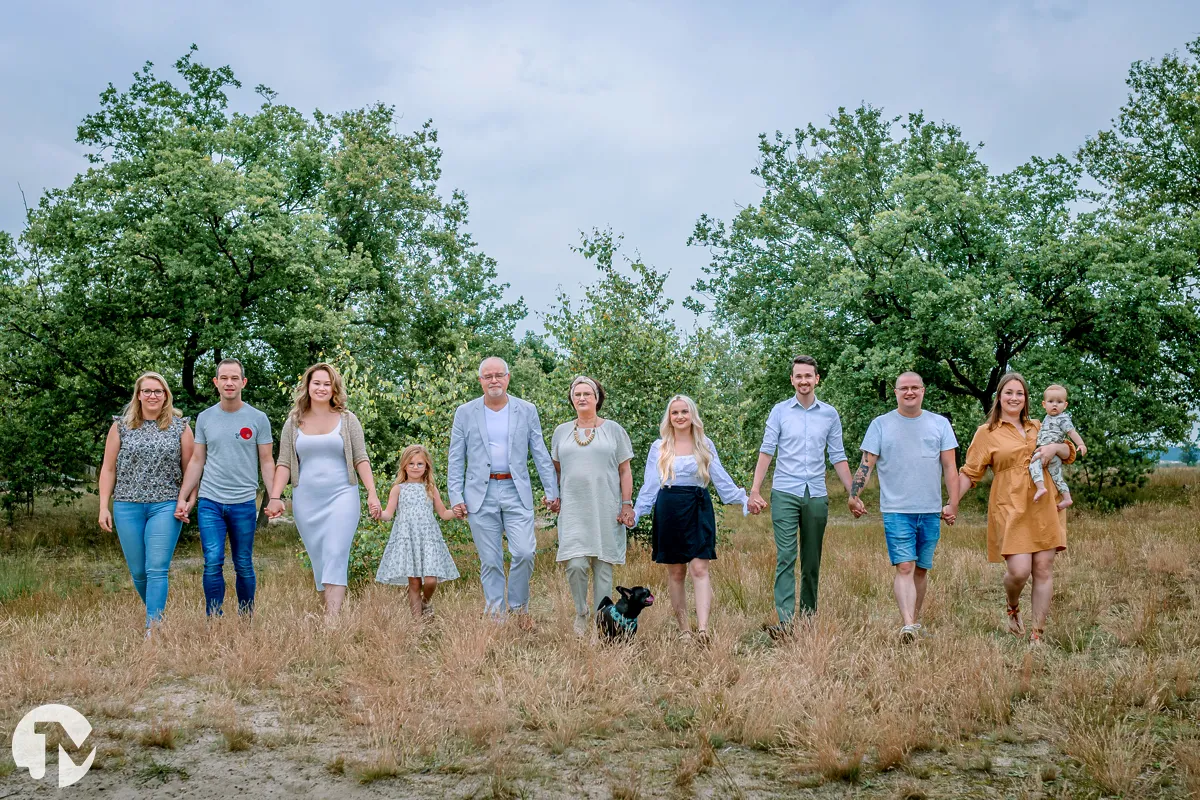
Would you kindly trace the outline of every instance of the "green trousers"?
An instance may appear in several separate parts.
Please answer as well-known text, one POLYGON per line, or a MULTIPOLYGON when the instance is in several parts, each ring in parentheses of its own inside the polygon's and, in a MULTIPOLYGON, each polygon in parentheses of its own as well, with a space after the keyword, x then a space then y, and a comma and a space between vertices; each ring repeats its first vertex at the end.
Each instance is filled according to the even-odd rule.
POLYGON ((773 490, 770 496, 771 514, 777 553, 777 562, 774 586, 774 600, 780 623, 784 625, 790 624, 796 611, 796 590, 795 567, 797 556, 797 542, 799 537, 799 554, 801 570, 799 607, 802 614, 812 614, 816 610, 818 595, 818 582, 823 539, 828 517, 828 497, 811 497, 806 488, 804 497, 773 490))

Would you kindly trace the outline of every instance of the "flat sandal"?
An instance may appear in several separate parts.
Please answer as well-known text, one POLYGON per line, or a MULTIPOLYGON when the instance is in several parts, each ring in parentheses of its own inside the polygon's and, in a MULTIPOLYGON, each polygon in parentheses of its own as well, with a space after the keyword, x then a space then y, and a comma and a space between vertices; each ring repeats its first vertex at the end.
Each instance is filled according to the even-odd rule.
POLYGON ((1020 611, 1019 604, 1007 606, 1006 613, 1010 621, 1009 630, 1013 635, 1018 636, 1022 635, 1024 631, 1023 621, 1019 617, 1020 611), (1016 622, 1016 629, 1014 630, 1011 624, 1012 620, 1016 622))

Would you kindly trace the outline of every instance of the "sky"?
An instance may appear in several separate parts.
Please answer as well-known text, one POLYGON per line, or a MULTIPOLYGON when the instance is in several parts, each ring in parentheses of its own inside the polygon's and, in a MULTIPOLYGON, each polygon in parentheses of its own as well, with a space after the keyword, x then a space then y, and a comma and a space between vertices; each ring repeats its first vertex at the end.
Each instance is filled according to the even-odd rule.
MULTIPOLYGON (((1126 96, 1125 79, 1132 61, 1158 58, 1200 36, 1200 3, 1040 0, 1021 2, 756 2, 462 3, 258 1, 66 3, 7 4, 0 17, 0 229, 19 234, 24 218, 22 191, 31 207, 46 189, 67 185, 86 165, 75 131, 109 81, 123 89, 146 60, 164 77, 193 42, 207 66, 230 65, 244 86, 232 106, 251 111, 260 101, 251 88, 264 83, 301 111, 337 112, 381 101, 395 107, 410 131, 432 118, 443 152, 443 194, 462 189, 471 208, 469 229, 483 251, 496 258, 506 300, 524 297, 531 313, 520 329, 541 329, 538 311, 549 308, 560 288, 577 297, 596 271, 569 249, 584 231, 611 226, 648 263, 672 273, 666 288, 677 302, 686 297, 710 255, 686 241, 701 213, 727 219, 762 195, 751 171, 756 164, 758 135, 822 122, 839 109, 867 102, 895 115, 916 111, 958 125, 968 140, 985 143, 983 157, 995 171, 1009 170, 1031 157, 1071 152, 1113 120, 1126 96)), ((677 317, 686 326, 692 316, 679 307, 677 317)))

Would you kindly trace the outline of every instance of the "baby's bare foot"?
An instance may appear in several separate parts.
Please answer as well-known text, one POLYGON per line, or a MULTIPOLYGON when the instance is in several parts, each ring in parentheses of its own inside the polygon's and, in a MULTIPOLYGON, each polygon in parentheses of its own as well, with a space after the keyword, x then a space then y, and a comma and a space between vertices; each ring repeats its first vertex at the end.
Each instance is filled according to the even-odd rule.
POLYGON ((1047 492, 1046 488, 1042 485, 1038 485, 1037 490, 1033 498, 1033 501, 1036 502, 1040 500, 1047 492))
POLYGON ((1073 505, 1073 501, 1069 493, 1063 493, 1061 501, 1057 504, 1057 508, 1060 510, 1064 509, 1073 505))

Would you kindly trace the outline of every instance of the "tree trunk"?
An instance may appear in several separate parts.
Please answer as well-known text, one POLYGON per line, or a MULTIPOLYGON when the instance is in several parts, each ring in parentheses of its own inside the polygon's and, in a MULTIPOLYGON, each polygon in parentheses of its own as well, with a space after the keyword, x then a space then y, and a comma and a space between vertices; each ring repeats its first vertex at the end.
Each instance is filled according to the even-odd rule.
POLYGON ((195 366, 197 359, 206 351, 199 349, 199 333, 196 329, 190 333, 184 348, 181 378, 183 388, 190 400, 194 403, 200 403, 203 399, 198 392, 195 382, 195 366))

